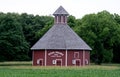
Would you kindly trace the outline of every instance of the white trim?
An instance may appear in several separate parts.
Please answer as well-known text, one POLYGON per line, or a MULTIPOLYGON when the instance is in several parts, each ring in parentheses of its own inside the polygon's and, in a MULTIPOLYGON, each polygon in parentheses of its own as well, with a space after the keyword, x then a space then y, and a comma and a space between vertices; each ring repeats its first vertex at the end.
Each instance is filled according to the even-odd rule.
POLYGON ((56 64, 56 60, 52 60, 52 64, 56 64))
POLYGON ((68 57, 67 48, 66 50, 65 61, 65 66, 67 66, 67 55, 68 57))
POLYGON ((85 59, 85 65, 89 65, 89 63, 88 59, 85 59))
POLYGON ((47 57, 47 50, 45 48, 45 65, 46 67, 47 57))
POLYGON ((61 52, 57 51, 53 51, 51 52, 50 53, 49 51, 48 56, 53 57, 62 57, 64 54, 61 52))
POLYGON ((33 66, 34 58, 34 49, 32 52, 32 64, 33 66))
POLYGON ((83 49, 83 67, 85 64, 85 51, 83 49))
POLYGON ((42 63, 41 67, 42 65, 43 67, 43 59, 41 58, 39 59, 37 59, 37 65, 40 65, 40 60, 42 63))
POLYGON ((79 52, 74 52, 74 58, 80 58, 79 57, 79 52), (76 56, 77 53, 77 57, 76 56))
POLYGON ((90 51, 88 52, 89 54, 88 53, 89 56, 88 61, 88 65, 90 65, 90 51))

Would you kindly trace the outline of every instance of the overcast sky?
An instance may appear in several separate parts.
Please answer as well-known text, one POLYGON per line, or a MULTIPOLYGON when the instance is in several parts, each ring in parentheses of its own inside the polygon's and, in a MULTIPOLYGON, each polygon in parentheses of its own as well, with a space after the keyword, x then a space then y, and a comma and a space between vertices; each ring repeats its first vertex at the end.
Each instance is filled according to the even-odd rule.
POLYGON ((5 12, 3 13, 12 12, 18 13, 22 14, 20 13, 25 13, 37 15, 37 14, 40 15, 49 15, 53 14, 54 11, 61 5, 67 10, 69 14, 75 16, 77 18, 81 18, 86 14, 95 13, 105 10, 109 11, 111 13, 116 13, 120 15, 120 0, 0 0, 0 12, 5 12))

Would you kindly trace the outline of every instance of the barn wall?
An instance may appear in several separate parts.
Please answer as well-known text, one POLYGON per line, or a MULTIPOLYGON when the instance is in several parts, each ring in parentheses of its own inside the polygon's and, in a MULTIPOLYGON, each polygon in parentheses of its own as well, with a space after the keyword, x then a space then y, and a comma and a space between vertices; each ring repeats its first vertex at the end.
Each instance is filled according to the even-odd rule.
POLYGON ((74 54, 73 56, 74 52, 75 51, 67 51, 68 55, 67 54, 68 58, 67 56, 68 61, 67 62, 68 66, 72 66, 73 64, 72 65, 72 61, 74 58, 74 54))
POLYGON ((47 50, 47 65, 50 66, 54 66, 58 64, 53 64, 53 60, 62 60, 62 66, 65 66, 65 50, 47 50))
POLYGON ((44 58, 45 54, 44 50, 40 50, 38 51, 33 51, 33 65, 40 65, 38 64, 37 64, 37 60, 40 59, 42 60, 43 58, 43 64, 44 66, 44 62, 45 56, 44 58))
POLYGON ((73 60, 80 60, 80 65, 84 64, 83 63, 83 58, 82 54, 83 56, 83 51, 77 50, 68 50, 68 66, 73 66, 74 65, 75 67, 75 64, 73 64, 73 60), (74 52, 75 52, 79 53, 79 57, 74 57, 74 52))
MULTIPOLYGON (((89 65, 90 61, 90 51, 75 50, 68 50, 67 53, 68 54, 67 57, 68 61, 67 59, 67 66, 75 66, 78 64, 74 64, 73 61, 74 60, 79 60, 80 61, 79 66, 80 66, 84 65, 82 64, 89 65), (75 57, 74 53, 77 53, 75 52, 79 53, 79 57, 75 57), (84 62, 83 64, 83 57, 85 61, 84 62), (83 51, 84 53, 84 58, 83 55, 83 51)), ((56 66, 56 64, 53 64, 53 60, 62 60, 62 66, 65 66, 66 64, 66 51, 64 50, 46 50, 47 51, 46 54, 46 65, 49 66, 56 66)), ((37 50, 39 51, 33 51, 33 65, 38 66, 42 66, 38 64, 37 65, 37 60, 40 59, 44 60, 43 61, 42 65, 44 66, 45 64, 45 50, 37 50)))
POLYGON ((90 63, 90 51, 86 51, 85 54, 85 65, 89 65, 90 63), (88 64, 87 62, 88 60, 88 64), (86 62, 86 60, 87 60, 87 61, 86 62))

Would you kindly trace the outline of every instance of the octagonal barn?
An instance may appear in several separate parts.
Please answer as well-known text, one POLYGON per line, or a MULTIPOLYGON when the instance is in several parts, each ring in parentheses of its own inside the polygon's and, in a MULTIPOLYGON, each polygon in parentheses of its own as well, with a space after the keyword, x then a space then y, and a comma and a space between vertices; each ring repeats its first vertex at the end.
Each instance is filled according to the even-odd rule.
POLYGON ((90 50, 92 50, 86 43, 86 42, 81 39, 68 25, 67 22, 67 16, 69 15, 67 11, 61 6, 52 14, 55 16, 54 19, 54 25, 49 29, 45 35, 36 42, 31 49, 33 53, 33 59, 32 57, 34 67, 35 66, 39 66, 37 65, 42 66, 80 66, 89 65, 90 61, 90 50))

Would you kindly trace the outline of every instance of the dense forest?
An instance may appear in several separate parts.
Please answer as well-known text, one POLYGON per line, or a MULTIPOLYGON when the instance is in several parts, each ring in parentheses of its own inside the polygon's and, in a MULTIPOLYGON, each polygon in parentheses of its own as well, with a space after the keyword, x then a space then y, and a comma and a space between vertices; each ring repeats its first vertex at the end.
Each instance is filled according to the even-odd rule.
MULTIPOLYGON (((13 13, 2 13, 1 11, 0 16, 0 61, 24 61, 31 60, 31 53, 32 55, 30 48, 37 40, 43 36, 54 23, 54 18, 51 16, 42 16, 29 14, 25 13, 21 14, 13 13)), ((91 53, 91 62, 94 62, 98 64, 105 63, 109 63, 113 62, 116 63, 120 63, 120 41, 120 16, 117 14, 111 14, 107 11, 101 11, 103 12, 99 12, 96 14, 90 14, 86 15, 80 19, 76 19, 74 16, 70 15, 68 18, 68 25, 84 40, 85 40, 88 45, 93 49, 90 53, 91 53)))

